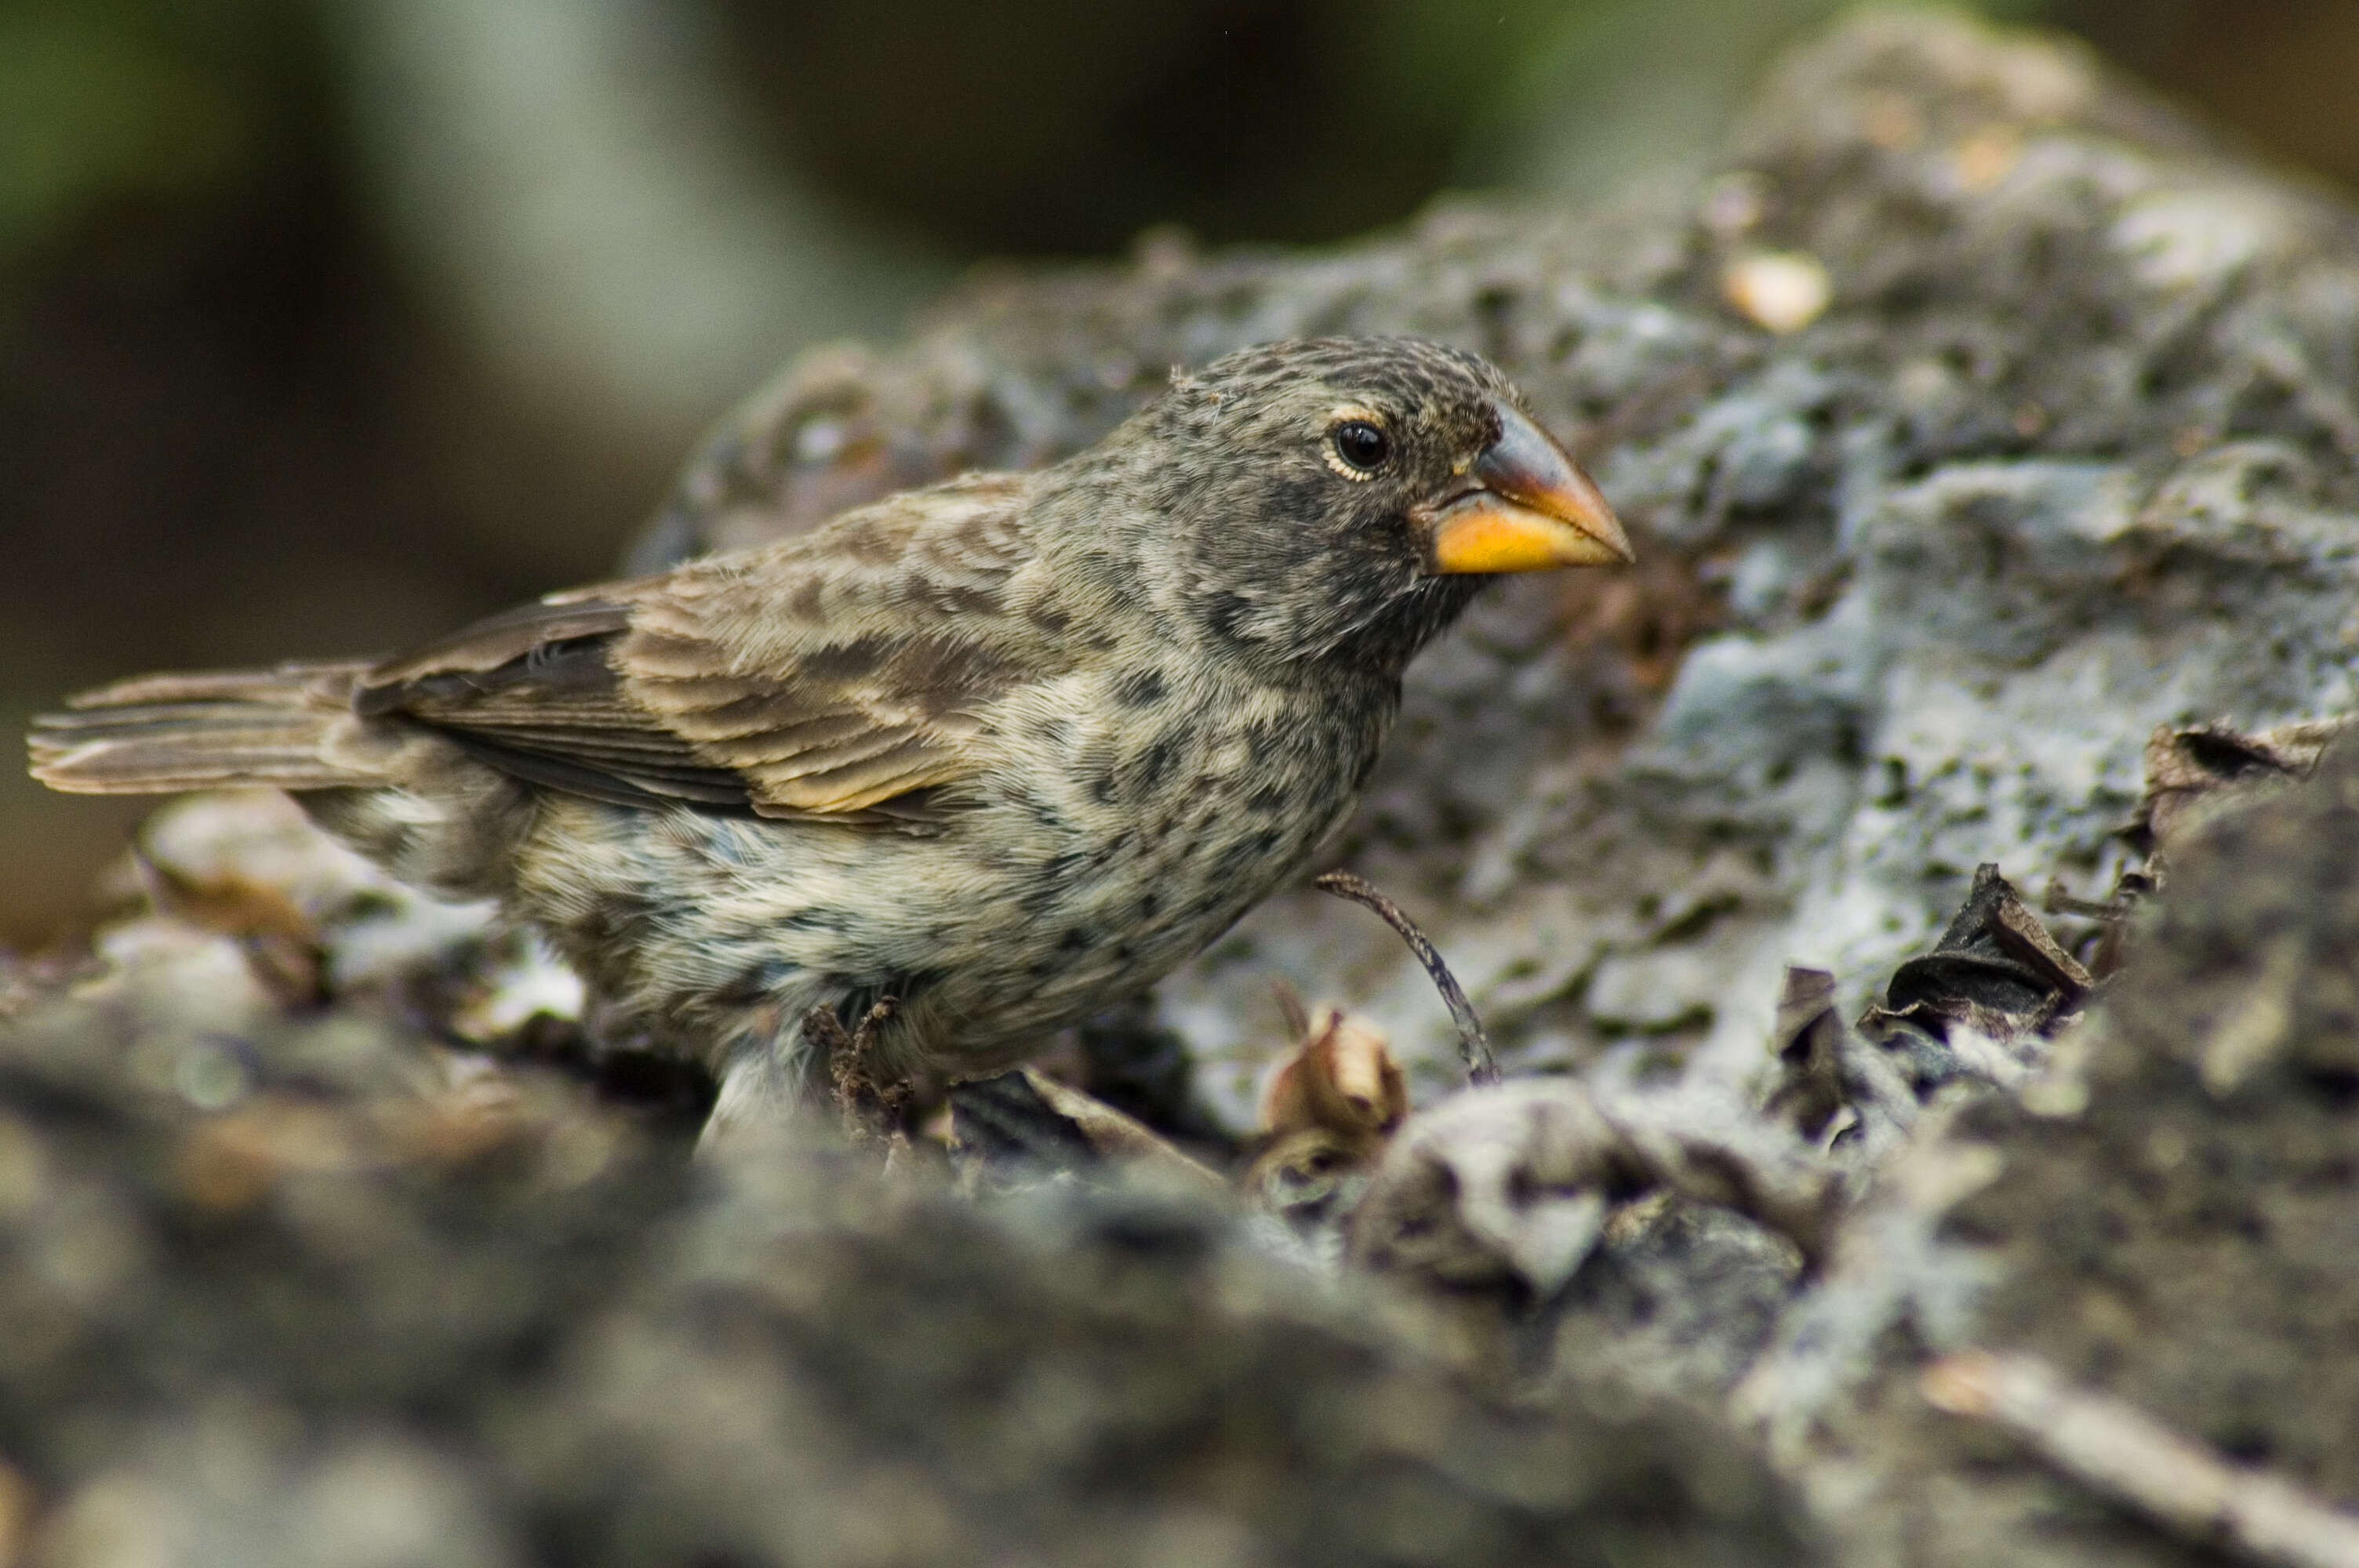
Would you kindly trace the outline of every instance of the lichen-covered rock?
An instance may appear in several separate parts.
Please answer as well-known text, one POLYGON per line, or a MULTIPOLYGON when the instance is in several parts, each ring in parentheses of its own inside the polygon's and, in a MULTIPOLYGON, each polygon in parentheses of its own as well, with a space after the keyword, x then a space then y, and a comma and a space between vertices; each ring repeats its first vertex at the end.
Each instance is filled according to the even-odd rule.
POLYGON ((2008 1169, 1952 1216, 1962 1236, 1998 1247, 2008 1276, 1982 1315, 1990 1341, 2039 1350, 2073 1375, 2094 1377, 2208 1441, 2343 1498, 2359 1490, 2359 752, 2345 741, 2328 756, 2314 785, 2271 796, 2197 827, 2178 847, 2172 882, 2138 936, 2130 966, 2072 1066, 2081 1089, 2041 1118, 1998 1100, 1970 1114, 1960 1130, 2001 1151, 2008 1169))
POLYGON ((439 1042, 341 1009, 318 1021, 158 1013, 68 993, 32 1001, 0 1035, 0 1470, 36 1561, 63 1568, 173 1565, 641 1563, 1487 1563, 1800 1564, 1819 1560, 1787 1492, 1728 1430, 1669 1406, 1509 1408, 1466 1385, 1381 1312, 1248 1246, 1235 1216, 1192 1195, 1063 1188, 978 1209, 941 1187, 886 1180, 869 1153, 810 1146, 690 1181, 686 1138, 649 1130, 558 1076, 524 1067, 469 1076, 439 1042), (323 1030, 339 1033, 332 1060, 381 1071, 313 1071, 323 1030), (185 1065, 223 1051, 250 1064, 242 1076, 185 1065))
POLYGON ((2176 838, 2172 881, 2140 921, 2128 962, 2086 1022, 2060 1040, 2054 1072, 2031 1093, 1979 1098, 1916 1147, 1852 1229, 1831 1279, 1792 1312, 1745 1401, 1845 1541, 1844 1561, 1933 1564, 2210 1563, 2213 1557, 2114 1510, 2024 1455, 2019 1446, 1934 1411, 1916 1390, 1922 1354, 1972 1345, 2036 1353, 2072 1379, 2127 1400, 2176 1432, 2347 1505, 2359 1489, 2359 1011, 2351 982, 2359 946, 2359 752, 2331 752, 2313 785, 2254 794, 2176 838))
POLYGON ((936 1195, 882 1188, 808 1156, 781 1162, 699 1219, 672 1271, 582 1337, 517 1429, 530 1484, 563 1511, 565 1560, 623 1564, 684 1558, 790 1563, 1026 1561, 1050 1563, 1762 1563, 1817 1561, 1755 1460, 1705 1419, 1662 1406, 1591 1410, 1575 1398, 1506 1414, 1411 1352, 1355 1294, 1325 1295, 1238 1240, 1234 1223, 1178 1194, 1041 1192, 987 1215, 936 1195))

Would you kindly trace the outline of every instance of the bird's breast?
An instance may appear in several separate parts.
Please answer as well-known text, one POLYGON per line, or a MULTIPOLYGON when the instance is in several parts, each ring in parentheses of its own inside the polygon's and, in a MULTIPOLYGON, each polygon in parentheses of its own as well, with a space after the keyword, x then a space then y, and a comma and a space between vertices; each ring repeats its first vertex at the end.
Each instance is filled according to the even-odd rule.
POLYGON ((1185 961, 1281 881, 1295 874, 1351 809, 1373 764, 1394 707, 1384 690, 1307 690, 1206 676, 1204 672, 1168 665, 1131 670, 1099 682, 1092 701, 1057 704, 1031 716, 990 783, 990 805, 959 826, 979 894, 997 902, 1006 964, 992 979, 1024 1015, 1045 1015, 1079 998, 1114 1000, 1185 961))

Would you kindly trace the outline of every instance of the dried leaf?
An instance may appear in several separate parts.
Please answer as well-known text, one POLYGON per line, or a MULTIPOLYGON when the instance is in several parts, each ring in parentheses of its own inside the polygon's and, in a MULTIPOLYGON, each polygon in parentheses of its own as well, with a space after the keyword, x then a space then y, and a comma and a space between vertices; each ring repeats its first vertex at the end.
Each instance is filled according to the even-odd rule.
POLYGON ((2346 725, 2344 719, 2290 724, 2248 734, 2219 724, 2175 730, 2158 726, 2145 748, 2145 793, 2135 817, 2120 835, 2148 860, 2147 873, 2158 884, 2169 841, 2198 821, 2267 791, 2308 777, 2327 747, 2346 725))
POLYGON ((1409 1109, 1405 1080, 1382 1032, 1331 1005, 1305 1017, 1298 1000, 1287 1011, 1299 1044, 1270 1081, 1261 1109, 1259 1148, 1240 1184, 1249 1203, 1305 1230, 1339 1218, 1356 1202, 1364 1180, 1409 1109))
POLYGON ((1770 1046, 1781 1070, 1766 1108, 1770 1115, 1795 1127, 1803 1137, 1817 1141, 1846 1102, 1840 1074, 1840 1040, 1844 1027, 1837 1011, 1834 976, 1826 971, 1790 966, 1787 970, 1770 1046))
POLYGON ((1610 1108, 1576 1080, 1526 1079, 1462 1092, 1409 1119, 1397 1138, 1352 1221, 1352 1254, 1374 1269, 1416 1276, 1443 1286, 1516 1284, 1541 1299, 1553 1294, 1576 1272, 1603 1232, 1611 1206, 1660 1190, 1734 1209, 1792 1238, 1808 1262, 1822 1255, 1843 1194, 1834 1168, 1762 1135, 1752 1122, 1701 1126, 1690 1108, 1639 1105, 1610 1108))
POLYGON ((1992 863, 1978 867, 1966 901, 1931 952, 1906 961, 1894 972, 1882 1004, 1869 1008, 1858 1025, 1869 1037, 1888 1042, 1902 1026, 1914 1026, 1937 1042, 1947 1042, 1954 1029, 1965 1029, 2002 1044, 2050 1033, 2082 1003, 2095 982, 2085 968, 2056 943, 1992 863))
POLYGON ((1383 1032, 1335 1007, 1322 1005, 1307 1023, 1296 1053, 1274 1076, 1261 1105, 1260 1130, 1266 1134, 1283 1134, 1311 1127, 1324 1128, 1343 1137, 1377 1142, 1399 1124, 1409 1109, 1405 1081, 1383 1032))

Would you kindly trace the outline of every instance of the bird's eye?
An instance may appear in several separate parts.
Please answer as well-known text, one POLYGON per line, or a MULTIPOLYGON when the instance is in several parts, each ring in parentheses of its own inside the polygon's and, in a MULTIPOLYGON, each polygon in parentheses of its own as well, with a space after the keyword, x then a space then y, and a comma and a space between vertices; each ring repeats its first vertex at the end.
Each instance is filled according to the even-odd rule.
POLYGON ((1352 419, 1341 422, 1333 428, 1332 438, 1335 452, 1344 463, 1363 475, 1372 473, 1382 467, 1390 456, 1390 441, 1385 431, 1377 426, 1365 420, 1352 419))

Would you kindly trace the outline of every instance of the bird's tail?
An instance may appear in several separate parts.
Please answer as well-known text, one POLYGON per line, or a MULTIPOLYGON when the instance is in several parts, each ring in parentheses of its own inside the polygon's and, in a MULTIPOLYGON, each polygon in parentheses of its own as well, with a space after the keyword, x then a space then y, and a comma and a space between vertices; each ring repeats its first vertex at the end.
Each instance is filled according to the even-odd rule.
POLYGON ((117 683, 70 697, 69 711, 38 717, 29 738, 32 775, 57 790, 85 794, 156 794, 245 785, 310 790, 381 784, 382 777, 332 762, 325 745, 332 727, 350 717, 350 694, 365 663, 288 664, 270 670, 147 676, 117 683))

